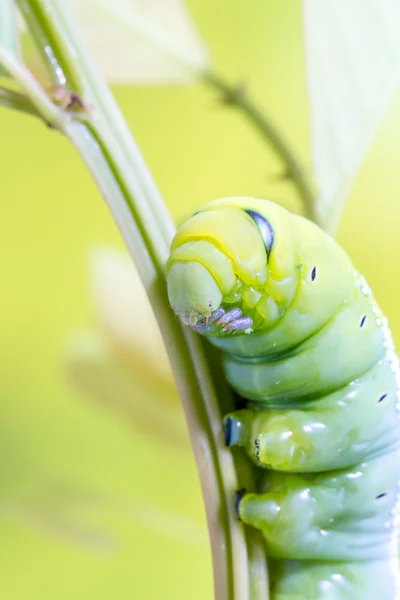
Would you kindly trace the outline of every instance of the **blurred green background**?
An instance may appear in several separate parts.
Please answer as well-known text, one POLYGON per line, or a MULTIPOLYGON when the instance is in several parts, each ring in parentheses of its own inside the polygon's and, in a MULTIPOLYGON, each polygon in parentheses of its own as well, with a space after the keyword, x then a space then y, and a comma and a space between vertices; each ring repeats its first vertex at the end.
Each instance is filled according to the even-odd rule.
MULTIPOLYGON (((105 244, 123 248, 123 244, 104 202, 79 157, 68 142, 36 120, 4 109, 0 110, 0 165, 2 204, 0 232, 2 279, 1 291, 0 414, 0 597, 12 600, 39 599, 179 598, 202 599, 212 597, 211 563, 200 489, 187 435, 177 442, 172 435, 152 435, 151 424, 137 426, 88 400, 68 379, 65 363, 65 344, 79 328, 97 328, 89 287, 88 257, 94 247, 105 244)), ((280 181, 281 165, 241 116, 218 103, 215 92, 198 85, 190 87, 120 87, 113 90, 170 210, 178 223, 207 200, 226 195, 252 195, 272 198, 294 209, 298 206, 291 184, 280 181)), ((188 5, 202 35, 211 50, 216 70, 231 80, 246 82, 252 97, 267 108, 292 141, 309 167, 308 113, 299 2, 189 0, 188 5)), ((391 325, 396 342, 400 342, 400 294, 398 256, 400 252, 400 176, 398 165, 400 130, 400 100, 396 98, 352 190, 339 231, 339 240, 367 279, 391 325)), ((132 401, 138 407, 166 400, 174 410, 183 432, 183 419, 174 390, 152 384, 151 370, 132 385, 132 401)))

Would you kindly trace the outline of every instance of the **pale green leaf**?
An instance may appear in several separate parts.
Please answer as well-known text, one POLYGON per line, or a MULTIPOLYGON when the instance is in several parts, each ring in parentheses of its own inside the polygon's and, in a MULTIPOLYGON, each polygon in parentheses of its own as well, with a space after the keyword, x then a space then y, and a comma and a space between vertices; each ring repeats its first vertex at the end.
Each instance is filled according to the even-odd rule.
POLYGON ((318 221, 327 230, 332 232, 336 230, 345 202, 358 170, 386 112, 400 79, 400 3, 395 0, 303 0, 306 59, 310 100, 311 135, 314 175, 318 188, 318 199, 316 210, 318 221))
POLYGON ((87 41, 103 72, 111 83, 188 83, 205 70, 208 64, 208 52, 182 0, 69 0, 76 19, 83 30, 87 41))
MULTIPOLYGON (((16 23, 16 12, 13 0, 0 0, 0 44, 3 46, 16 57, 20 57, 19 35, 16 23)), ((0 64, 0 75, 7 75, 7 73, 0 64)))
POLYGON ((153 444, 161 444, 164 448, 174 446, 184 448, 188 442, 186 429, 181 408, 177 401, 175 388, 172 381, 166 381, 158 371, 157 347, 154 352, 152 362, 148 363, 140 351, 127 354, 119 352, 120 348, 113 346, 113 341, 91 332, 81 332, 70 341, 65 351, 65 360, 70 381, 96 406, 113 413, 138 434, 143 435, 152 440, 153 444))
POLYGON ((122 350, 132 355, 137 355, 153 372, 153 376, 162 381, 165 387, 173 386, 172 374, 166 351, 157 322, 138 272, 128 254, 111 247, 99 247, 92 251, 90 270, 93 303, 98 321, 101 328, 110 340, 122 350))

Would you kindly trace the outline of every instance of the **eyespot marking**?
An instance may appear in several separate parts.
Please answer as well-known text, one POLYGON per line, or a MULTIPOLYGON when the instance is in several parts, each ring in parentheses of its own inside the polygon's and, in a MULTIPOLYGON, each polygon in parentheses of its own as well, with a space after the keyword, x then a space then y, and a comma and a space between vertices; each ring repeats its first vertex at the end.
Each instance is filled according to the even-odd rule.
POLYGON ((317 269, 315 265, 312 269, 311 274, 311 281, 315 281, 315 280, 317 276, 317 269))
POLYGON ((384 394, 379 398, 378 403, 382 402, 387 396, 386 392, 385 394, 384 394))
POLYGON ((386 493, 381 493, 377 495, 376 498, 377 499, 379 499, 384 497, 388 494, 386 493))
POLYGON ((259 230, 268 254, 271 252, 274 240, 274 232, 268 220, 257 212, 249 209, 244 211, 253 219, 259 230))
POLYGON ((360 327, 363 327, 367 319, 367 315, 364 315, 361 320, 360 323, 360 327))

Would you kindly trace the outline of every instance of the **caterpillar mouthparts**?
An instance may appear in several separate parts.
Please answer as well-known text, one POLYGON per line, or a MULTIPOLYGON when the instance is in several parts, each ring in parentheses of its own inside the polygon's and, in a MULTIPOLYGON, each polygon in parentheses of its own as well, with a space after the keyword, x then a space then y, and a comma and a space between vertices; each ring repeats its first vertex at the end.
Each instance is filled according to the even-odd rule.
POLYGON ((238 308, 233 308, 227 312, 221 306, 208 317, 202 317, 193 324, 191 324, 192 329, 201 334, 210 333, 221 331, 230 332, 240 331, 245 333, 250 331, 253 324, 251 317, 246 316, 242 316, 242 311, 238 308))

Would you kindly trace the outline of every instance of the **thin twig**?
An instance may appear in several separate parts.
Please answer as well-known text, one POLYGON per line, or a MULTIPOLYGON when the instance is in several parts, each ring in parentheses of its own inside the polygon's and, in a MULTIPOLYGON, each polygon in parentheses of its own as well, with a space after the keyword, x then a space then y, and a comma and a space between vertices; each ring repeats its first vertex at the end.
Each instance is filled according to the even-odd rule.
POLYGON ((41 117, 41 116, 36 107, 32 103, 29 98, 25 95, 3 87, 0 87, 0 104, 5 107, 11 108, 34 116, 41 117))
POLYGON ((312 220, 317 221, 316 208, 316 198, 312 186, 304 169, 289 142, 275 124, 252 100, 247 93, 244 87, 231 85, 215 73, 210 72, 203 75, 203 81, 210 87, 218 91, 222 96, 222 102, 240 111, 258 131, 271 148, 280 158, 285 166, 285 174, 297 189, 303 203, 305 215, 312 220))
POLYGON ((31 73, 23 64, 18 61, 8 49, 0 44, 0 63, 6 70, 11 77, 19 84, 31 101, 33 106, 42 116, 46 122, 54 126, 61 127, 65 121, 65 115, 58 107, 53 104, 48 95, 31 73))

